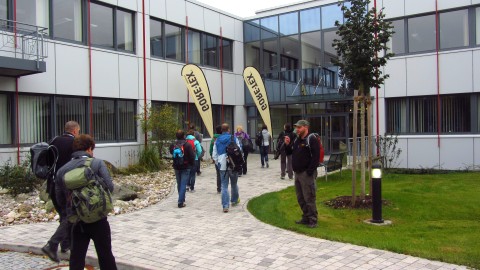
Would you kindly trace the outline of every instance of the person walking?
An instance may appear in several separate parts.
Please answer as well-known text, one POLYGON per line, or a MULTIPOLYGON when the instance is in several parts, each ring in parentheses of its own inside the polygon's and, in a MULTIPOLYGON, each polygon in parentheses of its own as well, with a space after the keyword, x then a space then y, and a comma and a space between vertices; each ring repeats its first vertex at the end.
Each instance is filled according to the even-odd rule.
MULTIPOLYGON (((70 259, 70 270, 77 270, 84 269, 85 265, 85 259, 90 240, 93 240, 98 258, 100 269, 104 269, 113 270, 117 269, 116 265, 115 258, 112 252, 111 237, 111 230, 107 217, 92 223, 86 223, 79 221, 73 225, 72 232, 72 241, 70 259)), ((76 168, 83 166, 87 158, 92 158, 95 147, 95 142, 91 136, 86 134, 82 134, 75 137, 73 144, 73 149, 72 160, 67 163, 58 171, 55 185, 57 201, 62 205, 66 205, 71 204, 70 196, 71 192, 66 188, 64 176, 68 172, 76 168)), ((103 181, 111 192, 115 189, 108 170, 103 160, 94 158, 91 163, 90 167, 94 173, 103 179, 103 181)), ((69 217, 75 214, 71 206, 67 206, 67 216, 69 217)))
POLYGON ((230 134, 230 129, 228 124, 224 123, 221 130, 222 134, 216 140, 213 149, 212 157, 216 163, 219 168, 220 172, 221 182, 221 202, 224 214, 229 211, 230 202, 234 207, 240 202, 238 184, 237 186, 238 177, 238 173, 233 170, 227 160, 227 146, 231 143, 232 137, 239 148, 240 144, 237 138, 230 134), (231 187, 231 197, 228 192, 228 187, 230 181, 231 187))
POLYGON ((302 218, 295 223, 299 224, 303 224, 311 228, 317 227, 318 218, 318 214, 316 206, 316 188, 317 168, 318 166, 320 153, 318 141, 314 136, 309 136, 309 122, 305 120, 300 120, 294 125, 296 128, 297 136, 292 142, 289 136, 284 136, 287 154, 292 153, 292 166, 295 173, 295 189, 298 203, 302 211, 302 218), (305 140, 309 139, 308 145, 305 140))
POLYGON ((178 202, 178 207, 182 208, 186 206, 185 200, 186 194, 186 187, 189 180, 191 170, 195 170, 195 153, 193 144, 189 143, 185 140, 185 134, 183 130, 179 129, 176 133, 176 143, 170 146, 170 152, 173 156, 175 148, 179 148, 183 150, 183 160, 182 164, 176 165, 174 161, 173 166, 175 173, 177 185, 177 191, 179 195, 178 202))
POLYGON ((262 132, 261 130, 262 138, 262 143, 260 147, 261 163, 262 168, 267 167, 265 168, 269 168, 268 157, 269 147, 270 145, 271 135, 268 130, 266 125, 264 124, 262 127, 262 132))
POLYGON ((195 170, 190 170, 190 175, 189 180, 187 184, 187 192, 189 189, 192 193, 196 191, 195 190, 196 175, 199 175, 197 171, 196 170, 197 166, 199 166, 199 158, 202 153, 202 148, 199 141, 196 139, 194 135, 195 131, 191 128, 187 133, 186 139, 187 143, 192 144, 193 144, 195 151, 195 170))
POLYGON ((236 129, 235 136, 237 138, 241 145, 243 153, 244 160, 245 162, 242 167, 242 171, 237 175, 241 176, 242 174, 245 175, 247 174, 247 160, 250 149, 248 149, 247 150, 246 145, 243 144, 244 140, 250 140, 250 136, 245 132, 244 131, 242 126, 240 125, 238 125, 236 129))
MULTIPOLYGON (((215 132, 210 144, 209 152, 211 157, 213 157, 213 149, 216 139, 220 136, 222 132, 221 129, 221 125, 217 125, 215 128, 215 132)), ((212 160, 215 166, 216 172, 216 177, 217 193, 220 194, 221 192, 221 181, 220 172, 219 168, 216 163, 212 158, 212 160)))
POLYGON ((70 248, 70 239, 71 223, 68 222, 66 205, 57 202, 55 188, 55 173, 67 163, 71 160, 71 156, 73 152, 73 142, 75 137, 79 135, 80 127, 76 121, 68 121, 65 125, 63 134, 54 138, 49 144, 56 147, 58 155, 58 159, 55 166, 55 169, 47 180, 47 190, 57 213, 59 214, 59 221, 60 223, 55 232, 44 247, 42 247, 42 252, 48 256, 52 261, 59 262, 58 255, 58 246, 60 245, 62 253, 66 253, 70 248))
MULTIPOLYGON (((203 140, 203 134, 202 134, 196 130, 195 125, 194 123, 190 123, 189 126, 189 130, 193 130, 193 135, 198 142, 200 143, 200 147, 202 147, 201 144, 203 140)), ((199 158, 195 160, 195 164, 196 168, 195 169, 197 176, 201 175, 201 159, 199 158)))
POLYGON ((280 156, 281 168, 281 179, 285 179, 285 175, 288 174, 289 179, 292 180, 293 178, 292 157, 291 153, 289 154, 285 151, 285 147, 284 140, 285 136, 289 137, 290 141, 294 141, 294 140, 296 136, 289 122, 284 125, 284 130, 280 133, 277 139, 277 152, 276 157, 280 156))

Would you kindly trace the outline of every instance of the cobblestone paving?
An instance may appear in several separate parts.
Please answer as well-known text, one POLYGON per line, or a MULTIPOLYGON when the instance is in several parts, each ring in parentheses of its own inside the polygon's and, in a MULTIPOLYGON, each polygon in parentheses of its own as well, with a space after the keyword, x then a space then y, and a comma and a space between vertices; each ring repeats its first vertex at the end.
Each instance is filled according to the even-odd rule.
MULTIPOLYGON (((247 175, 239 178, 239 186, 241 205, 231 208, 229 213, 222 213, 220 195, 216 193, 215 172, 213 165, 203 169, 203 174, 196 179, 196 193, 187 193, 187 207, 179 209, 177 205, 177 193, 173 192, 167 199, 160 203, 139 211, 109 218, 112 231, 112 239, 113 251, 120 269, 348 269, 412 269, 416 270, 441 269, 467 269, 466 267, 434 261, 365 247, 313 238, 277 228, 260 222, 245 209, 249 199, 264 193, 282 189, 293 184, 291 180, 280 180, 279 161, 270 160, 270 168, 264 169, 260 168, 259 155, 249 155, 247 175)), ((39 224, 21 225, 0 228, 0 248, 17 250, 22 248, 29 247, 39 251, 56 228, 57 223, 43 223, 39 224)), ((9 258, 0 253, 0 269, 29 269, 23 259, 9 258), (14 268, 1 267, 7 262, 14 268)), ((87 256, 94 259, 96 254, 92 243, 87 256)))

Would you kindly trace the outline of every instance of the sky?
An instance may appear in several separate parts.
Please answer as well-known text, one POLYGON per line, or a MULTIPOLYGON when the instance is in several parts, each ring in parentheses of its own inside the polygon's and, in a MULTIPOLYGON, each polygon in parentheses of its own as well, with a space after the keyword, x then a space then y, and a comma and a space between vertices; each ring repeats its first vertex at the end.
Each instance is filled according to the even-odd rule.
POLYGON ((255 11, 262 10, 268 8, 281 6, 286 4, 297 3, 301 0, 196 0, 198 1, 227 12, 240 17, 250 17, 255 15, 255 11))

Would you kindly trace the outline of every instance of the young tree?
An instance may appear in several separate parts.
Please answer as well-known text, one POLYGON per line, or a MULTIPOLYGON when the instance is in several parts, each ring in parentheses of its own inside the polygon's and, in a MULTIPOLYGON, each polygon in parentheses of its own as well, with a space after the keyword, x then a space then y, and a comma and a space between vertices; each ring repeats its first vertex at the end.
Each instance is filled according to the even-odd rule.
MULTIPOLYGON (((337 34, 340 38, 334 40, 333 45, 340 59, 334 60, 334 64, 340 67, 340 76, 343 81, 347 83, 348 88, 358 90, 359 97, 354 97, 354 102, 360 102, 361 132, 361 151, 362 199, 365 195, 365 105, 367 105, 369 113, 371 113, 370 104, 370 89, 376 87, 380 87, 384 82, 388 75, 382 73, 382 68, 393 54, 386 52, 388 48, 386 45, 393 33, 391 23, 384 20, 383 8, 378 14, 374 7, 369 8, 369 0, 351 0, 349 5, 340 3, 342 11, 344 12, 344 23, 340 24, 337 20, 335 25, 338 27, 337 34)), ((355 169, 356 157, 356 153, 353 153, 354 159, 352 182, 352 204, 355 204, 355 191, 356 173, 355 169)), ((372 149, 371 136, 369 136, 370 144, 370 149, 372 149)), ((354 133, 354 143, 356 143, 356 133, 354 133)), ((368 125, 370 135, 372 126, 368 125)), ((371 156, 369 165, 371 165, 371 156)), ((356 115, 356 111, 352 112, 356 115)))

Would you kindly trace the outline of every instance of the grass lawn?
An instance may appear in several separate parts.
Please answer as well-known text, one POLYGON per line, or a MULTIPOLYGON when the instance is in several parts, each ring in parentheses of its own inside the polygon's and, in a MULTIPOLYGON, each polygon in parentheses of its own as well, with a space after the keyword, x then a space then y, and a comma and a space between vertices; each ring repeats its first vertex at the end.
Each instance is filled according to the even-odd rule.
MULTIPOLYGON (((338 173, 329 175, 327 183, 323 177, 317 179, 317 205, 319 217, 318 228, 311 229, 293 222, 301 218, 301 211, 297 203, 294 186, 278 192, 265 194, 250 201, 248 205, 249 211, 260 220, 278 227, 315 237, 365 246, 451 263, 465 265, 480 269, 480 173, 414 174, 385 174, 382 180, 382 198, 391 203, 383 208, 383 219, 392 221, 393 225, 380 227, 363 223, 364 220, 371 219, 372 213, 371 209, 364 210, 332 209, 323 203, 338 196, 351 195, 351 170, 345 170, 342 177, 338 173)), ((361 187, 357 183, 357 190, 361 187)))

